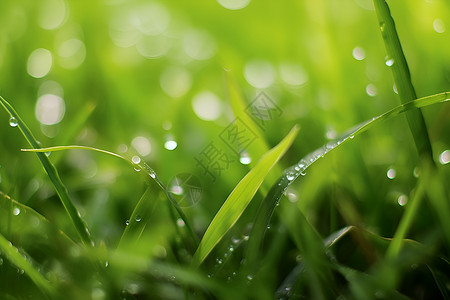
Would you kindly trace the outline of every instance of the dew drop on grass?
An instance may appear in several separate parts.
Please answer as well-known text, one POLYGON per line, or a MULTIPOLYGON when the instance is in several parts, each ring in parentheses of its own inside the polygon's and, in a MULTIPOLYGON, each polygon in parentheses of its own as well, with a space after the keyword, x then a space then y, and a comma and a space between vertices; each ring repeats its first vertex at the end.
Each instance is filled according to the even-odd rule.
POLYGON ((397 200, 397 203, 401 206, 402 206, 406 205, 408 201, 408 197, 405 195, 403 194, 399 196, 397 200))
POLYGON ((140 157, 136 155, 137 156, 133 156, 132 158, 132 162, 135 164, 139 164, 141 162, 141 158, 140 157))
POLYGON ((380 25, 380 29, 383 33, 385 29, 385 22, 381 22, 380 25))
POLYGON ((390 179, 394 179, 396 176, 396 170, 392 168, 391 168, 387 171, 386 176, 390 179))
POLYGON ((251 161, 251 157, 247 154, 249 153, 243 152, 240 157, 240 163, 244 165, 246 165, 250 164, 252 160, 251 161))
POLYGON ((129 220, 126 220, 126 226, 128 226, 130 222, 129 220))
POLYGON ((247 274, 247 280, 249 281, 253 280, 253 275, 249 274, 248 276, 247 274))
POLYGON ((170 140, 166 141, 164 145, 165 149, 170 150, 170 151, 176 149, 178 144, 177 143, 175 140, 170 140))
POLYGON ((376 86, 373 84, 368 84, 366 87, 366 91, 367 95, 371 96, 372 97, 376 96, 377 92, 376 86))
POLYGON ((223 262, 224 261, 220 258, 217 258, 216 261, 218 264, 222 264, 223 262))
POLYGON ((184 227, 185 226, 185 222, 180 218, 176 220, 178 221, 176 222, 179 227, 184 227))
POLYGON ((415 167, 413 171, 413 175, 415 178, 419 178, 420 172, 418 167, 415 167))
POLYGON ((359 61, 363 60, 365 58, 365 54, 364 50, 360 47, 355 47, 352 51, 352 55, 354 58, 355 59, 359 61))
POLYGON ((286 178, 291 181, 292 180, 295 178, 295 174, 291 172, 290 172, 286 174, 286 178))
POLYGON ((13 215, 18 216, 20 213, 21 212, 19 208, 15 207, 13 210, 13 215))
POLYGON ((141 216, 136 216, 135 220, 136 222, 140 222, 142 220, 141 216))
POLYGON ((450 161, 450 150, 446 150, 442 152, 439 157, 439 162, 444 165, 449 163, 450 161))
POLYGON ((395 59, 389 58, 387 57, 385 62, 386 66, 390 67, 393 66, 395 61, 393 60, 395 59))
POLYGON ((12 117, 9 119, 9 123, 11 127, 17 127, 18 125, 18 124, 17 120, 13 117, 12 117))

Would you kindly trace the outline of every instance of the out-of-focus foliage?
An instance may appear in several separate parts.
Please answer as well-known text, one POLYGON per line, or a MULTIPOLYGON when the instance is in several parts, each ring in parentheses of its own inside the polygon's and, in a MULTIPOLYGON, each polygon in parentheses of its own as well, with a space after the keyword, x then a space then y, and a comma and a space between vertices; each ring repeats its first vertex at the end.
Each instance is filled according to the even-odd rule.
MULTIPOLYGON (((258 160, 245 150, 256 136, 273 148, 296 123, 302 128, 290 149, 269 178, 278 178, 282 170, 354 125, 378 115, 399 104, 373 4, 368 0, 271 1, 265 0, 172 1, 112 0, 83 1, 53 0, 0 1, 0 95, 9 101, 44 147, 76 144, 105 149, 132 158, 139 156, 148 163, 179 200, 199 239, 233 188, 258 160), (232 125, 237 123, 230 106, 226 73, 230 73, 247 104, 246 113, 263 112, 267 114, 253 119, 264 137, 249 133, 241 144, 230 141, 232 125), (180 180, 191 183, 180 190, 180 180)), ((80 248, 77 234, 35 154, 19 151, 29 147, 16 128, 9 126, 9 115, 1 110, 0 123, 0 215, 9 218, 1 221, 0 233, 33 260, 33 264, 60 291, 68 291, 75 299, 150 298, 178 299, 184 296, 231 298, 248 289, 260 299, 272 299, 277 288, 287 281, 300 294, 310 297, 360 297, 368 293, 374 297, 391 297, 378 292, 396 290, 413 298, 442 295, 438 287, 448 285, 448 266, 449 244, 443 237, 442 225, 430 201, 423 201, 406 237, 423 243, 429 252, 411 246, 404 249, 405 258, 389 266, 384 259, 387 241, 379 237, 393 237, 418 184, 420 161, 404 116, 387 120, 333 152, 312 167, 286 191, 265 235, 261 279, 250 284, 255 274, 239 274, 251 224, 268 188, 262 188, 240 219, 198 271, 188 268, 196 246, 178 215, 162 192, 149 198, 157 200, 138 245, 115 252, 127 222, 147 186, 141 175, 120 159, 94 152, 79 150, 52 153, 49 158, 57 168, 96 245, 94 249, 80 248), (314 261, 308 263, 312 252, 321 251, 318 240, 349 225, 364 228, 343 236, 329 251, 339 266, 314 261), (330 292, 319 292, 330 277, 330 292), (295 231, 301 223, 307 227, 295 231), (14 221, 19 215, 24 221, 14 221)), ((450 90, 450 3, 445 0, 389 1, 418 98, 450 90)), ((440 180, 448 182, 450 154, 449 103, 423 108, 440 180)), ((42 298, 44 293, 2 253, 0 257, 0 299, 42 298)), ((424 193, 437 204, 441 200, 438 192, 424 193)))

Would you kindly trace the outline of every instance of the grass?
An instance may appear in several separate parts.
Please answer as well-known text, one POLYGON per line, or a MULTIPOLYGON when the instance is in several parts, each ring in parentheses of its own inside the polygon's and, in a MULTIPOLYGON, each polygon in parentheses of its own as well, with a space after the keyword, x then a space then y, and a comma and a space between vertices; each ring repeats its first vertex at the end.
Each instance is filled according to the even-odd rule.
MULTIPOLYGON (((420 4, 391 4, 392 14, 385 1, 374 0, 374 7, 349 2, 341 11, 330 2, 276 6, 268 1, 254 2, 240 11, 226 10, 218 4, 205 4, 209 14, 200 14, 196 3, 158 4, 136 2, 136 6, 114 3, 93 6, 80 16, 88 7, 72 3, 68 22, 43 32, 56 40, 52 68, 43 78, 22 79, 20 68, 13 69, 16 56, 0 47, 0 64, 17 77, 0 77, 6 100, 0 97, 5 112, 0 132, 0 299, 9 299, 335 299, 449 299, 450 210, 448 192, 448 116, 450 95, 445 70, 446 52, 440 52, 438 35, 446 37, 445 19, 420 4), (40 98, 48 93, 65 99, 67 113, 59 124, 46 125, 37 107, 29 106, 32 93, 40 98), (78 67, 66 69, 77 62, 76 57, 65 56, 59 38, 78 32, 69 30, 75 19, 87 34, 76 38, 85 43, 86 59, 78 67), (263 94, 272 106, 263 120, 248 112, 264 108, 257 98, 263 94), (213 150, 217 150, 215 163, 227 163, 202 168, 198 160, 213 150), (227 143, 239 121, 249 131, 232 143, 227 143), (185 172, 198 186, 174 184, 173 177, 185 172), (144 21, 155 9, 163 27, 155 27, 144 21), (148 45, 169 45, 166 54, 149 59, 155 49, 148 45), (214 52, 192 46, 215 41, 214 52), (171 16, 165 32, 149 34, 149 30, 163 30, 164 16, 171 16), (423 94, 430 95, 417 98, 410 74, 423 94), (430 67, 418 73, 425 53, 430 67), (432 17, 433 34, 421 26, 432 17), (25 80, 23 92, 9 87, 25 80), (105 32, 105 22, 94 22, 93 16, 111 21, 105 32), (273 27, 261 22, 261 15, 267 16, 273 27), (389 67, 383 64, 385 42, 389 67), (235 146, 245 149, 245 156, 235 152, 235 146), (391 70, 398 96, 392 91, 391 70), (406 26, 411 18, 424 21, 406 26), (407 6, 409 14, 396 15, 407 6), (271 42, 264 46, 260 41, 270 37, 271 42), (345 31, 348 40, 337 38, 345 31), (400 96, 401 105, 391 104, 400 96), (127 24, 131 19, 143 22, 127 24)), ((19 18, 5 20, 5 30, 18 36, 7 45, 32 52, 36 47, 27 30, 23 39, 16 29, 19 18)), ((5 3, 3 11, 32 14, 5 3)), ((426 4, 444 11, 450 7, 444 4, 426 4)), ((17 51, 18 62, 28 58, 17 51)), ((36 22, 43 22, 44 9, 36 22)))

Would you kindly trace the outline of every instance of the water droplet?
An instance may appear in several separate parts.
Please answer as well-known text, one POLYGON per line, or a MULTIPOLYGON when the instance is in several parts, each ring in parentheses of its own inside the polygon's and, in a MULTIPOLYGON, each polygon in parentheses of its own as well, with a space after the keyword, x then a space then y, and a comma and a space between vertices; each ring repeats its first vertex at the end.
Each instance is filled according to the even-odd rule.
POLYGON ((444 164, 448 164, 450 161, 450 150, 446 150, 442 152, 439 156, 439 162, 444 165, 444 164))
POLYGON ((141 158, 140 157, 136 155, 137 156, 133 156, 132 158, 132 162, 137 165, 138 164, 141 162, 141 158))
POLYGON ((288 195, 287 196, 290 202, 292 203, 296 203, 298 200, 297 195, 294 193, 290 192, 286 194, 288 195))
POLYGON ((126 226, 128 226, 130 222, 129 220, 126 220, 126 226))
POLYGON ((247 278, 249 281, 253 280, 253 275, 250 275, 250 273, 247 277, 247 278))
POLYGON ((150 177, 155 178, 156 178, 156 173, 153 171, 152 171, 149 173, 150 177))
POLYGON ((377 92, 377 89, 375 85, 373 84, 368 84, 366 87, 366 91, 367 95, 371 96, 372 97, 376 96, 377 92))
POLYGON ((177 220, 177 225, 180 227, 184 227, 185 226, 185 222, 180 218, 178 219, 177 220))
POLYGON ((396 177, 396 173, 395 169, 391 168, 387 171, 386 176, 390 179, 394 179, 396 177))
POLYGON ((446 29, 445 23, 440 19, 438 18, 433 21, 433 29, 438 33, 444 33, 446 29))
POLYGON ((399 196, 397 200, 398 204, 401 206, 407 205, 406 204, 408 200, 408 197, 407 196, 402 194, 402 195, 399 196))
POLYGON ((13 117, 12 117, 9 119, 9 123, 11 127, 17 127, 18 125, 18 124, 17 120, 13 117))
POLYGON ((20 214, 20 209, 16 207, 13 209, 13 215, 17 216, 18 215, 20 214))
POLYGON ((216 261, 218 264, 222 264, 223 262, 224 261, 220 258, 217 258, 216 261))
POLYGON ((142 169, 140 167, 136 167, 133 169, 137 172, 140 172, 142 169))
POLYGON ((232 236, 231 240, 233 244, 238 244, 241 240, 239 238, 233 237, 232 236))
POLYGON ((420 172, 419 168, 417 167, 415 167, 413 171, 413 175, 415 178, 419 178, 420 172))
POLYGON ((267 224, 267 229, 270 229, 271 227, 270 223, 268 226, 267 224))
POLYGON ((137 215, 139 216, 136 216, 135 220, 136 222, 140 222, 142 220, 141 216, 137 215))
POLYGON ((234 247, 232 246, 230 246, 228 250, 231 252, 233 252, 234 251, 234 247))
POLYGON ((105 267, 108 267, 109 266, 109 262, 107 260, 105 263, 105 267))
POLYGON ((391 67, 394 63, 395 62, 394 59, 390 58, 386 58, 385 64, 387 65, 385 66, 391 67))
POLYGON ((352 56, 357 60, 360 61, 364 59, 365 58, 365 54, 364 50, 360 47, 355 47, 352 52, 352 56))
POLYGON ((239 10, 245 8, 249 4, 251 0, 217 0, 217 2, 225 8, 231 10, 239 10))
POLYGON ((286 174, 286 178, 290 181, 294 179, 295 178, 295 174, 291 172, 289 172, 286 174))
POLYGON ((240 157, 240 163, 244 165, 246 165, 250 164, 252 160, 251 159, 248 154, 249 153, 243 152, 240 157))
POLYGON ((354 135, 350 135, 350 137, 348 138, 353 139, 354 137, 354 135))
POLYGON ((383 33, 385 29, 385 22, 381 22, 380 25, 380 29, 383 33))
POLYGON ((169 140, 165 142, 164 147, 168 150, 173 150, 177 148, 177 142, 174 140, 169 140))

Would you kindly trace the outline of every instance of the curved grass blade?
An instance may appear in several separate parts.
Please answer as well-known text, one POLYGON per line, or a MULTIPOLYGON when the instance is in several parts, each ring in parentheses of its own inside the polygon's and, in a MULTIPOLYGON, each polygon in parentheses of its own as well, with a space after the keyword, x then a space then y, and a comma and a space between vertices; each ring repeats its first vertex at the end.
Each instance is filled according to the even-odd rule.
POLYGON ((50 296, 49 298, 53 299, 54 296, 56 296, 56 290, 50 283, 32 264, 28 258, 29 256, 24 254, 9 241, 0 233, 0 248, 3 254, 18 268, 24 271, 33 282, 43 291, 45 295, 50 296))
POLYGON ((428 176, 428 171, 426 173, 419 177, 419 182, 412 198, 410 202, 406 208, 404 215, 402 217, 394 235, 393 240, 389 247, 387 251, 386 256, 388 260, 392 260, 398 257, 402 247, 402 243, 407 233, 409 228, 412 224, 419 210, 423 197, 425 193, 425 187, 429 185, 426 184, 428 176))
POLYGON ((305 175, 306 169, 329 152, 334 149, 382 121, 398 115, 411 109, 423 107, 450 100, 450 91, 414 100, 396 107, 383 114, 366 121, 349 130, 336 140, 330 142, 307 155, 296 164, 286 169, 282 177, 271 188, 262 203, 257 213, 256 217, 248 243, 246 256, 256 263, 257 259, 254 257, 254 253, 259 253, 266 229, 269 224, 274 211, 283 194, 291 183, 301 176, 305 175))
MULTIPOLYGON (((22 151, 31 152, 47 152, 78 149, 81 150, 88 150, 102 153, 114 156, 123 160, 127 162, 137 170, 142 170, 147 175, 152 178, 152 181, 156 182, 159 187, 161 188, 184 222, 186 227, 187 228, 196 244, 198 244, 198 239, 187 217, 172 194, 164 184, 159 178, 154 170, 146 163, 137 156, 130 159, 115 153, 108 151, 86 146, 73 145, 69 146, 60 146, 44 148, 34 149, 22 149, 22 151)), ((139 209, 137 211, 135 207, 135 213, 138 214, 144 215, 144 212, 139 209)), ((142 207, 147 207, 142 204, 141 203, 142 207)))
POLYGON ((12 229, 16 229, 18 234, 25 239, 40 238, 40 239, 47 234, 51 233, 55 233, 71 247, 76 246, 76 243, 66 234, 62 231, 58 229, 46 218, 32 208, 13 199, 6 194, 0 191, 0 228, 7 228, 8 235, 17 233, 12 229), (38 237, 31 234, 38 234, 38 237))
MULTIPOLYGON (((385 0, 374 0, 375 9, 378 17, 380 28, 385 45, 388 57, 387 58, 386 64, 391 67, 396 87, 402 103, 408 102, 417 98, 415 90, 411 81, 411 77, 409 69, 396 29, 394 21, 391 15, 389 7, 385 0)), ((417 148, 420 155, 433 160, 432 153, 432 149, 425 121, 422 113, 420 109, 414 109, 405 114, 417 148)))
MULTIPOLYGON (((70 197, 67 189, 60 178, 58 172, 45 153, 38 152, 37 155, 49 177, 62 203, 77 231, 83 243, 87 246, 93 246, 93 241, 91 240, 88 228, 86 224, 81 217, 70 197)), ((40 146, 27 126, 9 103, 0 96, 0 103, 15 121, 21 132, 27 141, 33 148, 38 149, 40 148, 40 146)))
MULTIPOLYGON (((267 152, 270 150, 270 149, 264 138, 264 136, 259 126, 255 122, 248 114, 248 109, 250 108, 243 98, 242 94, 235 81, 230 70, 225 72, 226 83, 228 88, 229 98, 230 103, 234 116, 242 121, 256 137, 254 141, 248 145, 247 150, 252 160, 249 166, 253 167, 258 160, 267 152)), ((272 184, 277 178, 273 174, 277 173, 281 173, 281 169, 278 165, 274 166, 275 173, 269 173, 267 178, 272 184)), ((271 186, 269 185, 267 189, 271 186)))
POLYGON ((228 231, 235 223, 242 214, 262 183, 266 175, 283 155, 291 145, 299 130, 298 126, 295 126, 282 141, 263 156, 258 162, 245 176, 238 184, 230 194, 210 224, 203 237, 198 247, 193 259, 193 266, 199 266, 207 256, 228 231))
POLYGON ((149 220, 150 216, 157 204, 157 199, 152 199, 157 192, 153 186, 149 185, 144 193, 138 202, 133 211, 126 227, 119 242, 118 249, 120 249, 126 245, 134 245, 135 241, 139 240, 149 220))
POLYGON ((290 184, 300 176, 305 174, 306 169, 319 159, 323 157, 332 150, 352 139, 358 135, 366 131, 380 122, 416 108, 422 108, 434 104, 450 100, 450 92, 445 92, 425 97, 414 100, 398 106, 390 110, 383 114, 366 121, 349 130, 336 140, 330 142, 318 149, 310 153, 303 158, 296 164, 288 168, 284 172, 284 174, 278 183, 281 188, 277 190, 282 191, 276 194, 277 199, 274 199, 274 203, 278 202, 282 194, 290 184))

